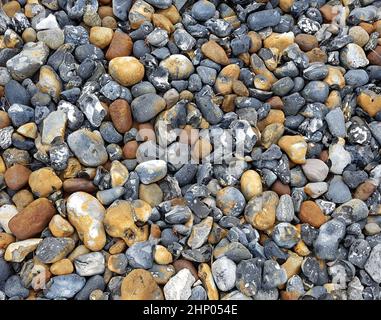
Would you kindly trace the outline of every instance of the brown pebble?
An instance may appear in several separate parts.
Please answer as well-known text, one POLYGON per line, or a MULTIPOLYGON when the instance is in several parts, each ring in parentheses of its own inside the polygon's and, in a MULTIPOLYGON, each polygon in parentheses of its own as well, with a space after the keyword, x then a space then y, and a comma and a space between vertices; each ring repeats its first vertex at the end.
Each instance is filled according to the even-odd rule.
POLYGON ((306 52, 319 47, 318 41, 314 35, 303 34, 299 34, 295 37, 295 41, 299 46, 301 50, 306 52))
POLYGON ((377 65, 380 66, 381 64, 381 46, 377 46, 376 48, 368 53, 367 58, 369 60, 369 64, 373 65, 377 65))
POLYGON ((132 49, 133 43, 130 37, 130 36, 125 33, 118 31, 117 30, 114 34, 109 47, 107 51, 105 56, 107 60, 111 60, 117 57, 129 56, 132 52, 132 49))
POLYGON ((354 193, 354 198, 361 199, 359 200, 365 201, 373 194, 377 187, 375 184, 370 181, 366 181, 362 183, 356 188, 356 189, 354 193))
POLYGON ((291 191, 289 185, 285 184, 283 184, 280 180, 276 180, 271 187, 271 190, 275 192, 280 196, 286 194, 290 195, 291 193, 291 191))
POLYGON ((319 48, 314 48, 306 53, 309 59, 309 63, 318 62, 326 63, 328 60, 327 54, 322 50, 319 48))
POLYGON ((0 111, 0 129, 2 129, 6 127, 10 126, 11 122, 9 117, 7 113, 8 112, 2 111, 0 111))
POLYGON ((25 186, 28 182, 29 177, 32 172, 30 169, 24 166, 19 164, 15 164, 6 171, 4 175, 5 182, 8 187, 12 190, 19 190, 25 186))
POLYGON ((375 30, 375 26, 373 24, 364 22, 359 23, 359 26, 365 30, 369 34, 373 33, 375 30))
POLYGON ((39 198, 31 203, 24 209, 17 214, 10 220, 8 225, 11 231, 19 240, 23 240, 31 238, 39 234, 49 223, 56 211, 55 207, 52 204, 48 199, 44 198, 39 198))
POLYGON ((198 273, 193 263, 190 261, 183 259, 179 259, 172 263, 177 273, 181 270, 185 268, 187 268, 195 278, 197 282, 198 278, 198 273))
POLYGON ((267 100, 266 102, 269 103, 272 109, 283 110, 284 106, 284 104, 282 100, 279 96, 274 96, 267 100))
POLYGON ((247 35, 248 35, 251 41, 250 40, 250 44, 249 53, 255 53, 261 49, 262 47, 262 40, 260 36, 257 32, 253 31, 249 31, 247 35))
POLYGON ((102 27, 106 27, 112 29, 112 30, 116 30, 118 26, 117 22, 115 18, 110 16, 105 16, 101 21, 101 23, 102 27))
POLYGON ((124 133, 130 130, 132 126, 132 118, 131 109, 127 101, 123 99, 116 99, 109 107, 109 112, 110 116, 115 128, 121 133, 124 133))
POLYGON ((301 222, 310 224, 312 226, 316 228, 318 228, 323 224, 326 222, 326 218, 324 214, 318 205, 313 201, 304 201, 301 205, 299 216, 301 222))
POLYGON ((333 6, 329 5, 330 4, 326 4, 321 7, 320 6, 320 11, 325 21, 330 22, 331 22, 336 15, 337 15, 338 11, 336 10, 334 10, 333 6))
POLYGON ((137 128, 138 130, 137 140, 139 138, 138 142, 139 141, 144 142, 149 140, 152 141, 156 141, 156 137, 154 129, 151 123, 140 123, 137 128))
POLYGON ((123 148, 123 157, 126 159, 135 159, 136 157, 136 153, 139 145, 138 144, 136 140, 133 140, 126 143, 123 148))
POLYGON ((109 16, 113 16, 113 11, 112 7, 108 6, 100 6, 98 10, 98 14, 102 20, 105 17, 109 16))
POLYGON ((63 188, 65 192, 69 193, 73 193, 79 191, 83 191, 88 193, 92 193, 96 191, 97 189, 95 185, 89 180, 81 178, 71 178, 73 179, 68 179, 63 182, 63 188))

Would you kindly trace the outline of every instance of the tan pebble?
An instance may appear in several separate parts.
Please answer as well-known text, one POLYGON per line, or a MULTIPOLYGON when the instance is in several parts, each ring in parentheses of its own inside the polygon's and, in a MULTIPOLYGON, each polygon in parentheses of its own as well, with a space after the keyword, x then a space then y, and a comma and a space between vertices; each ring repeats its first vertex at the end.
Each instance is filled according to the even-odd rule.
POLYGON ((353 42, 361 47, 363 47, 369 40, 369 35, 366 30, 365 30, 359 26, 354 26, 350 28, 348 34, 353 38, 353 42))
POLYGON ((113 37, 113 30, 109 28, 103 27, 95 26, 90 29, 90 33, 89 38, 90 43, 102 49, 106 48, 111 42, 111 41, 113 37))
POLYGON ((271 191, 265 191, 262 195, 253 197, 248 203, 245 210, 245 218, 247 222, 251 223, 253 227, 259 230, 265 230, 269 229, 274 226, 276 218, 276 208, 279 202, 279 196, 275 192, 271 191))
POLYGON ((11 18, 14 17, 15 13, 21 10, 21 7, 18 1, 11 1, 3 4, 3 9, 6 15, 11 18))
POLYGON ((327 55, 322 49, 318 48, 314 48, 306 53, 309 59, 310 64, 311 63, 316 62, 327 63, 328 59, 327 55))
POLYGON ((290 136, 286 135, 279 139, 278 144, 281 149, 286 152, 290 159, 296 164, 304 164, 306 160, 305 158, 307 150, 307 144, 303 136, 290 136))
POLYGON ((166 265, 172 263, 173 259, 172 255, 168 250, 167 248, 161 245, 156 245, 154 251, 154 261, 158 264, 162 265, 166 265))
POLYGON ((276 144, 281 137, 283 136, 284 130, 285 129, 283 124, 279 123, 272 123, 268 125, 267 125, 263 131, 261 133, 261 142, 263 147, 267 149, 268 148, 273 144, 276 144))
POLYGON ((37 38, 37 34, 35 30, 33 28, 29 27, 24 30, 22 34, 22 38, 25 43, 31 42, 35 42, 37 38))
POLYGON ((328 74, 324 80, 330 87, 330 88, 337 89, 342 89, 345 85, 345 80, 343 74, 339 68, 329 66, 328 69, 328 74))
POLYGON ((355 191, 353 197, 360 200, 365 201, 374 193, 377 188, 377 185, 370 180, 367 180, 358 186, 355 191))
POLYGON ((281 267, 285 269, 287 275, 287 279, 289 279, 293 276, 299 274, 301 270, 301 265, 303 261, 303 258, 294 253, 290 251, 289 252, 289 256, 286 261, 286 262, 281 265, 281 267))
POLYGON ((208 42, 204 43, 201 47, 201 51, 206 57, 215 62, 222 65, 226 65, 229 64, 229 59, 225 51, 218 43, 213 40, 209 40, 208 42))
POLYGON ((166 15, 158 14, 153 14, 152 17, 152 21, 155 27, 160 28, 166 31, 167 31, 168 34, 171 34, 175 29, 170 19, 165 16, 166 15))
POLYGON ((147 222, 150 216, 152 211, 152 207, 148 203, 143 200, 139 199, 135 200, 133 200, 131 204, 133 209, 133 211, 134 221, 140 225, 142 225, 147 222))
POLYGON ((39 80, 37 84, 38 89, 42 92, 50 95, 53 99, 57 100, 62 90, 62 83, 59 76, 57 74, 50 66, 45 65, 40 68, 39 80))
POLYGON ((248 90, 242 81, 238 80, 233 80, 232 87, 233 92, 239 96, 243 96, 247 97, 249 96, 249 92, 248 90))
POLYGON ((23 189, 14 194, 14 195, 12 198, 13 203, 16 205, 18 211, 20 211, 30 204, 34 199, 33 195, 29 190, 25 189, 23 189))
POLYGON ((380 110, 381 112, 381 95, 379 95, 372 91, 367 89, 363 91, 357 96, 357 102, 360 107, 372 117, 374 117, 380 110))
POLYGON ((262 131, 265 127, 271 124, 277 123, 280 124, 284 124, 285 120, 285 116, 283 111, 281 110, 279 110, 271 109, 268 114, 263 120, 259 121, 257 125, 258 129, 262 131))
POLYGON ((140 61, 133 57, 129 57, 117 57, 111 60, 109 64, 109 72, 112 77, 123 86, 131 86, 139 82, 143 79, 145 71, 143 64, 140 61))
POLYGON ((259 196, 262 192, 262 182, 261 177, 256 171, 252 170, 247 170, 242 174, 240 182, 241 190, 243 194, 248 201, 255 196, 259 196))
POLYGON ((123 279, 121 287, 121 300, 164 300, 164 296, 162 291, 149 271, 141 269, 134 269, 123 279))
POLYGON ((13 235, 3 232, 1 232, 0 235, 0 249, 5 249, 12 243, 16 241, 16 239, 13 235))
POLYGON ((109 171, 111 176, 111 183, 112 187, 114 187, 123 186, 126 182, 129 176, 129 172, 127 168, 120 162, 116 160, 114 160, 111 165, 111 167, 109 171))
POLYGON ((53 169, 49 167, 45 167, 37 170, 31 173, 29 177, 29 185, 32 191, 36 196, 41 197, 48 197, 52 193, 61 189, 62 185, 62 181, 58 178, 53 169))
POLYGON ((115 202, 106 210, 106 214, 104 220, 104 226, 106 231, 110 236, 118 238, 122 238, 126 243, 129 246, 133 245, 135 242, 144 241, 148 239, 148 226, 138 227, 135 223, 133 213, 133 208, 129 201, 119 200, 115 202))
POLYGON ((17 131, 17 132, 25 137, 29 138, 34 139, 37 137, 37 125, 34 123, 26 123, 18 128, 17 131))
POLYGON ((85 254, 90 253, 90 250, 84 245, 79 245, 73 250, 67 258, 68 259, 72 262, 78 257, 85 254))
POLYGON ((68 259, 62 259, 52 264, 50 268, 50 272, 54 275, 64 275, 73 273, 74 269, 72 261, 68 259))
POLYGON ((160 188, 158 184, 155 183, 146 185, 140 183, 139 188, 139 198, 144 201, 148 203, 151 207, 154 207, 160 204, 163 200, 163 192, 160 188))
POLYGON ((49 229, 54 236, 57 237, 67 237, 71 236, 74 232, 75 231, 72 225, 65 219, 58 214, 57 214, 55 215, 54 215, 49 224, 49 229))
POLYGON ((303 241, 304 240, 301 240, 295 245, 294 250, 298 255, 303 257, 308 256, 311 252, 307 246, 303 241))
POLYGON ((169 19, 173 25, 181 21, 181 17, 176 7, 176 6, 173 5, 166 9, 157 10, 157 13, 162 15, 169 19))
POLYGON ((209 300, 219 300, 219 293, 215 283, 213 277, 210 267, 207 263, 201 263, 198 267, 198 275, 203 284, 204 288, 206 289, 207 295, 209 300))
POLYGON ((127 246, 124 240, 120 239, 119 239, 110 247, 109 252, 111 255, 118 254, 124 252, 127 248, 127 246))
POLYGON ((115 31, 118 27, 118 24, 115 18, 111 16, 107 16, 102 19, 101 20, 101 26, 104 27, 109 28, 115 31))
POLYGON ((32 252, 36 249, 38 245, 43 239, 38 239, 30 238, 32 239, 26 239, 28 240, 14 242, 8 245, 4 255, 4 259, 7 261, 16 262, 21 262, 25 259, 28 254, 32 252))
POLYGON ((65 169, 63 173, 63 177, 64 179, 75 178, 80 171, 81 171, 82 167, 79 161, 75 158, 72 157, 68 159, 68 165, 66 169, 65 169))
POLYGON ((102 20, 104 17, 108 17, 108 16, 112 17, 113 15, 113 11, 112 7, 108 6, 99 6, 98 13, 98 14, 102 20))
POLYGON ((329 95, 326 101, 325 102, 325 106, 326 104, 327 108, 332 109, 339 107, 340 107, 342 102, 340 92, 336 90, 332 90, 329 95))
POLYGON ((259 51, 261 49, 262 45, 262 40, 258 33, 257 33, 254 31, 249 31, 247 35, 249 36, 251 41, 249 51, 250 54, 255 53, 259 51))
POLYGON ((274 32, 262 42, 265 48, 274 48, 278 49, 280 53, 290 45, 294 43, 295 38, 293 32, 280 33, 276 33, 274 32))

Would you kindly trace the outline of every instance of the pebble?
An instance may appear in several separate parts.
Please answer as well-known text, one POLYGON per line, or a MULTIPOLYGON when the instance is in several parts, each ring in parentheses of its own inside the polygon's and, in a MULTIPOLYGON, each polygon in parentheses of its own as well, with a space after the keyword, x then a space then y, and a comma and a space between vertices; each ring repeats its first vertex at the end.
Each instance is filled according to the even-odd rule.
POLYGON ((310 224, 312 226, 316 228, 318 228, 326 222, 326 218, 320 207, 313 201, 305 201, 301 204, 299 216, 301 222, 310 224))
POLYGON ((326 194, 326 198, 331 201, 340 204, 348 201, 352 198, 351 193, 348 187, 343 181, 341 177, 342 176, 335 175, 337 176, 334 176, 329 185, 328 190, 326 194))
POLYGON ((35 251, 35 250, 39 244, 39 243, 44 240, 42 239, 37 238, 33 239, 34 238, 30 239, 14 242, 8 245, 4 255, 4 259, 7 261, 18 262, 22 262, 31 252, 35 251))
POLYGON ((139 177, 140 181, 144 184, 150 184, 159 181, 165 177, 167 173, 167 166, 165 161, 161 160, 151 160, 142 163, 138 165, 135 169, 139 177))
POLYGON ((97 166, 103 164, 107 161, 108 156, 106 150, 104 146, 103 139, 98 131, 90 131, 85 129, 81 129, 74 132, 69 135, 67 140, 70 148, 79 160, 83 165, 96 167, 97 166))
POLYGON ((369 257, 364 266, 365 269, 374 281, 379 284, 381 281, 380 265, 381 261, 381 245, 379 244, 374 247, 370 253, 369 257))
POLYGON ((100 252, 94 252, 82 255, 81 255, 75 258, 74 262, 74 266, 77 274, 84 277, 97 275, 98 274, 102 274, 105 270, 105 260, 104 255, 100 252))
POLYGON ((226 257, 221 257, 212 263, 212 267, 211 268, 214 280, 219 290, 224 291, 228 291, 235 287, 234 286, 236 281, 236 269, 237 269, 236 265, 233 261, 226 257))
POLYGON ((238 189, 231 187, 226 187, 226 188, 219 190, 216 195, 216 203, 217 207, 221 209, 224 215, 233 216, 238 216, 243 210, 245 206, 246 202, 244 197, 242 193, 238 189))
POLYGON ((31 189, 34 194, 39 197, 48 197, 52 193, 61 189, 62 185, 62 181, 57 176, 52 168, 46 167, 32 172, 29 176, 28 182, 31 189))
POLYGON ((131 106, 133 117, 136 121, 141 122, 147 122, 153 118, 165 108, 166 104, 165 100, 157 94, 152 93, 148 93, 139 96, 132 101, 131 106), (146 108, 148 104, 149 108, 146 108))
POLYGON ((167 283, 163 288, 164 294, 166 300, 187 300, 191 295, 191 288, 195 281, 194 277, 188 269, 184 268, 177 272, 167 283))
POLYGON ((37 258, 44 263, 54 263, 64 258, 73 250, 75 246, 75 242, 70 238, 60 238, 48 237, 43 239, 38 245, 35 253, 37 258))
POLYGON ((37 235, 46 227, 56 211, 54 207, 48 199, 44 198, 39 198, 31 203, 22 210, 12 217, 8 224, 10 231, 20 240, 24 240, 28 239, 37 235))
POLYGON ((102 249, 106 242, 106 237, 103 224, 104 214, 105 216, 105 210, 101 203, 96 198, 85 192, 75 192, 69 196, 66 203, 66 207, 68 214, 69 221, 76 229, 80 238, 84 243, 87 248, 94 251, 98 251, 102 249))
POLYGON ((306 162, 305 155, 306 157, 307 148, 307 144, 302 136, 283 136, 278 142, 279 147, 286 152, 290 159, 292 161, 297 164, 303 164, 306 162))
POLYGON ((139 82, 143 79, 145 73, 145 69, 142 63, 137 60, 136 58, 127 56, 128 57, 116 57, 112 59, 109 63, 109 72, 112 77, 119 83, 124 86, 131 86, 139 82))
POLYGON ((85 286, 86 280, 85 278, 80 276, 76 274, 70 274, 66 275, 62 275, 54 277, 47 283, 46 288, 43 292, 45 297, 49 299, 64 298, 70 298, 74 297, 76 293, 77 293, 85 286))
POLYGON ((164 296, 162 291, 155 281, 154 277, 152 276, 150 272, 143 269, 134 269, 123 279, 121 287, 121 300, 163 300, 164 296))

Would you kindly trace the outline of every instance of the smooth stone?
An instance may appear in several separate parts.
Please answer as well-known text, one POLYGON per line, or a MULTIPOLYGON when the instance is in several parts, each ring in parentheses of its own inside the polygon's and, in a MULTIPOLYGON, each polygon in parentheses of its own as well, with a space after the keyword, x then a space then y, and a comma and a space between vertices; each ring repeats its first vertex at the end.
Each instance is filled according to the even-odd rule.
POLYGON ((327 165, 322 161, 318 159, 307 159, 305 163, 305 164, 302 165, 303 172, 310 182, 321 182, 325 180, 328 175, 329 171, 329 169, 327 165))
POLYGON ((86 279, 76 274, 68 274, 70 275, 65 275, 53 277, 47 284, 44 290, 44 296, 49 299, 64 298, 72 298, 84 287, 86 283, 86 279))
POLYGON ((190 271, 186 267, 177 272, 177 274, 172 277, 163 288, 164 294, 166 300, 187 300, 191 295, 191 288, 195 281, 195 278, 190 271))
POLYGON ((105 271, 105 259, 104 255, 100 252, 93 252, 91 253, 90 253, 78 256, 74 261, 74 263, 75 269, 77 274, 81 276, 92 276, 96 275, 101 274, 105 271))
POLYGON ((377 284, 381 283, 381 244, 379 244, 374 247, 373 248, 367 261, 364 266, 365 269, 371 277, 377 284))
POLYGON ((167 165, 165 161, 161 160, 150 160, 139 164, 135 169, 139 177, 141 182, 145 184, 150 184, 158 181, 162 179, 166 176, 167 172, 167 165))
POLYGON ((82 164, 87 166, 96 167, 105 163, 108 159, 108 155, 104 145, 103 139, 98 131, 91 131, 84 129, 80 129, 70 134, 67 139, 68 144, 70 148, 82 164))
POLYGON ((236 265, 233 261, 226 257, 221 257, 212 263, 212 267, 211 268, 214 279, 219 290, 224 291, 228 291, 234 288, 236 279, 236 265))
POLYGON ((343 181, 341 176, 335 175, 333 179, 331 181, 327 192, 325 195, 327 199, 333 202, 338 203, 343 203, 348 201, 352 198, 350 190, 346 184, 343 181))
POLYGON ((344 115, 341 109, 340 108, 336 108, 332 110, 326 115, 325 119, 327 122, 330 131, 333 136, 338 137, 345 137, 346 135, 346 131, 344 115))

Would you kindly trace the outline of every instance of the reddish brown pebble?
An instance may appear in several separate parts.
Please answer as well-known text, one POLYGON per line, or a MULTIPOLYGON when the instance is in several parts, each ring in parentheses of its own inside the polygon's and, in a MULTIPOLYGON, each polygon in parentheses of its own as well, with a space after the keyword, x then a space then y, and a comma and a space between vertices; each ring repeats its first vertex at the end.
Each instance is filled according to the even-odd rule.
POLYGON ((136 157, 136 152, 138 148, 138 143, 134 140, 127 142, 123 148, 123 155, 125 159, 135 159, 136 157))
POLYGON ((289 185, 285 184, 278 180, 271 186, 271 190, 275 192, 280 196, 286 194, 291 194, 291 191, 289 185))
POLYGON ((267 100, 267 104, 268 103, 270 104, 272 109, 283 110, 284 106, 284 104, 282 100, 279 96, 274 96, 267 100))
POLYGON ((315 36, 306 34, 300 34, 295 37, 295 41, 299 46, 301 50, 306 52, 318 47, 319 45, 317 40, 315 36))
POLYGON ((109 107, 109 113, 112 121, 115 127, 120 133, 124 133, 130 130, 132 126, 132 120, 131 109, 127 101, 122 99, 116 99, 109 107))
POLYGON ((48 199, 44 198, 39 198, 31 203, 24 209, 17 214, 10 220, 8 225, 11 232, 15 235, 17 239, 22 240, 28 239, 38 235, 46 228, 56 211, 55 208, 48 199))
POLYGON ((370 51, 368 55, 367 56, 368 61, 369 59, 369 64, 374 65, 381 65, 381 46, 377 46, 374 50, 370 51))
POLYGON ((15 164, 6 171, 4 175, 5 182, 8 187, 12 190, 19 190, 25 186, 28 182, 29 177, 32 171, 24 166, 19 164, 15 164))
POLYGON ((111 60, 117 57, 122 57, 131 55, 133 43, 129 35, 119 31, 116 31, 114 34, 109 47, 107 51, 105 56, 107 60, 111 60))
POLYGON ((324 214, 320 208, 315 202, 311 201, 304 201, 301 205, 299 216, 301 222, 310 224, 312 226, 316 228, 318 228, 327 221, 324 214))
POLYGON ((68 179, 64 181, 63 186, 64 191, 68 193, 73 193, 79 191, 83 191, 88 193, 92 193, 96 191, 97 189, 91 181, 81 178, 71 178, 73 179, 68 179))

